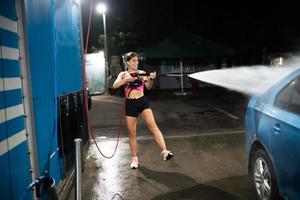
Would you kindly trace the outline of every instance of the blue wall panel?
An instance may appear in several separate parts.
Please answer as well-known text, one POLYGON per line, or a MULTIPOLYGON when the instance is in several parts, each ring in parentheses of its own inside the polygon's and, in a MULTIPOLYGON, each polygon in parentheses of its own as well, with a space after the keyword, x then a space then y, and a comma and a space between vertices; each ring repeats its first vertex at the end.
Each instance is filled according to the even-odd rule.
POLYGON ((1 43, 2 45, 11 47, 16 48, 18 48, 18 35, 15 33, 5 30, 1 28, 0 27, 1 43))
MULTIPOLYGON (((1 199, 5 199, 10 200, 19 199, 27 186, 31 181, 31 174, 28 169, 30 169, 27 143, 25 135, 25 126, 24 115, 18 116, 8 121, 5 121, 0 124, 0 141, 2 142, 1 146, 0 167, 0 176, 1 178, 0 183, 1 199), (18 142, 19 139, 23 142, 10 145, 8 142, 11 136, 16 136, 18 142), (21 135, 16 135, 16 134, 22 131, 21 135)), ((9 90, 4 84, 4 89, 0 93, 0 108, 2 111, 16 105, 23 105, 22 98, 22 89, 9 90)), ((0 81, 3 81, 3 78, 20 78, 20 67, 19 60, 9 60, 0 58, 0 81)), ((16 17, 15 0, 0 0, 0 15, 10 22, 12 21, 16 21, 16 17)), ((18 38, 17 34, 0 28, 0 45, 18 50, 18 38)), ((1 112, 5 114, 2 118, 6 119, 6 112, 1 112)), ((30 199, 31 197, 30 191, 27 197, 30 199)), ((0 25, 5 28, 5 23, 0 25)))
MULTIPOLYGON (((20 116, 20 117, 15 118, 2 123, 0 123, 0 142, 6 139, 11 136, 12 136, 21 131, 24 130, 25 127, 24 122, 24 116, 20 116)), ((23 156, 25 155, 23 154, 22 154, 23 156)))
MULTIPOLYGON (((20 116, 20 117, 15 118, 11 120, 7 121, 7 133, 8 137, 12 136, 25 129, 24 118, 24 116, 20 116)), ((20 154, 24 156, 26 154, 20 154)), ((26 158, 28 159, 27 155, 26 158)))
MULTIPOLYGON (((54 138, 54 143, 52 147, 52 151, 57 148, 57 135, 55 127, 56 123, 55 111, 56 109, 55 103, 56 99, 55 88, 55 66, 54 45, 53 14, 51 9, 53 4, 49 1, 31 0, 33 1, 26 1, 25 6, 26 26, 28 50, 30 65, 33 101, 34 107, 35 126, 38 152, 38 159, 41 172, 42 173, 47 163, 52 133, 55 131, 54 138)), ((60 180, 60 177, 59 171, 51 169, 50 175, 59 178, 55 180, 57 184, 60 180)), ((57 156, 55 156, 51 161, 51 165, 53 164, 57 166, 59 165, 57 156)))
POLYGON ((16 20, 16 13, 15 4, 15 0, 1 0, 0 5, 1 5, 0 7, 0 11, 1 15, 11 19, 14 20, 16 20))
POLYGON ((13 60, 4 59, 0 59, 0 60, 2 64, 3 71, 3 75, 0 75, 0 77, 19 77, 20 75, 20 70, 19 61, 13 60))
POLYGON ((6 127, 6 122, 2 122, 4 123, 0 123, 0 142, 7 138, 6 127))
MULTIPOLYGON (((40 169, 43 170, 47 162, 47 157, 49 150, 53 131, 55 131, 53 144, 51 153, 57 149, 57 136, 56 117, 56 98, 66 93, 71 93, 82 89, 82 74, 80 53, 80 39, 78 29, 78 9, 73 0, 59 1, 44 1, 34 0, 25 2, 26 25, 31 73, 32 90, 34 106, 34 111, 36 126, 38 154, 40 169)), ((51 175, 55 177, 58 184, 61 175, 59 172, 59 158, 56 154, 51 160, 51 175)))
POLYGON ((1 156, 0 157, 0 163, 1 179, 0 183, 1 195, 1 199, 10 200, 11 198, 11 187, 10 172, 9 159, 8 154, 6 154, 1 156))
MULTIPOLYGON (((1 141, 7 138, 6 129, 6 123, 4 122, 2 123, 0 123, 0 141, 1 141)), ((5 106, 4 92, 1 92, 0 95, 0 109, 4 108, 5 106)), ((0 78, 3 77, 3 63, 1 58, 0 61, 0 78)), ((6 166, 7 164, 7 163, 3 161, 7 161, 6 159, 2 159, 2 161, 0 158, 0 165, 2 165, 6 166)), ((1 34, 0 36, 0 42, 1 40, 1 34)), ((2 188, 1 186, 3 185, 0 185, 0 188, 2 188)), ((4 81, 2 80, 0 79, 0 81, 4 81)), ((0 44, 1 46, 1 42, 0 44)))
MULTIPOLYGON (((27 154, 28 150, 27 144, 28 143, 24 142, 19 145, 9 152, 9 156, 11 161, 10 165, 11 175, 13 177, 12 182, 12 188, 13 190, 12 195, 12 199, 14 199, 19 200, 25 190, 25 189, 31 182, 31 178, 29 170, 30 169, 29 164, 29 160, 27 156, 23 156, 21 155, 27 154)), ((25 199, 31 199, 31 191, 29 191, 25 199)))
POLYGON ((4 100, 4 92, 0 92, 0 109, 3 109, 5 107, 4 100))
POLYGON ((5 106, 4 105, 3 103, 2 106, 0 102, 0 108, 0 109, 4 109, 2 108, 7 107, 9 107, 17 105, 22 104, 22 93, 21 89, 16 89, 14 90, 9 90, 4 92, 0 92, 0 99, 1 97, 1 96, 5 95, 5 106))
POLYGON ((80 90, 82 87, 82 74, 81 57, 80 59, 81 51, 80 46, 79 23, 79 12, 78 7, 73 0, 67 0, 65 1, 55 1, 55 42, 56 48, 55 48, 57 76, 58 86, 57 90, 59 96, 68 93, 80 90))
POLYGON ((49 1, 25 1, 25 11, 27 21, 26 25, 29 54, 32 87, 32 91, 34 107, 35 123, 36 127, 38 151, 40 168, 41 168, 45 165, 47 152, 44 146, 50 142, 49 138, 53 129, 54 103, 55 98, 54 93, 54 82, 53 77, 54 68, 52 48, 53 41, 51 31, 51 22, 50 9, 51 5, 49 1))

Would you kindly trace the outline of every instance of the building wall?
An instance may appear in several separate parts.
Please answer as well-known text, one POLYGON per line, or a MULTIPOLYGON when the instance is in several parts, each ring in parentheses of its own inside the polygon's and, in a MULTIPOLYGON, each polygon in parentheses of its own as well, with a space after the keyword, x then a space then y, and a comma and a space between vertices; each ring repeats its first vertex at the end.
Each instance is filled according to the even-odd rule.
POLYGON ((46 0, 33 0, 24 2, 25 22, 25 30, 27 42, 28 60, 28 67, 30 68, 31 84, 33 108, 34 112, 36 138, 38 157, 38 163, 41 174, 45 169, 49 170, 50 175, 55 178, 56 182, 60 181, 62 175, 59 170, 60 164, 57 149, 56 107, 56 92, 57 88, 56 83, 56 68, 55 55, 54 12, 54 7, 53 2, 46 0), (48 167, 48 157, 49 151, 52 156, 50 160, 50 164, 48 167))
MULTIPOLYGON (((31 182, 31 178, 28 151, 28 145, 26 135, 26 129, 24 117, 24 109, 22 96, 23 94, 21 79, 20 53, 18 35, 19 32, 17 24, 16 6, 14 0, 2 0, 0 3, 0 174, 1 179, 0 183, 1 199, 20 199, 27 185, 31 182)), ((31 194, 28 192, 26 198, 30 198, 31 194)))
MULTIPOLYGON (((36 152, 37 156, 36 163, 39 170, 37 174, 42 175, 45 170, 49 171, 50 176, 54 178, 57 185, 66 175, 63 159, 59 153, 60 146, 58 146, 59 135, 58 126, 58 98, 67 94, 82 92, 82 58, 79 5, 73 0, 33 0, 29 1, 13 0, 0 0, 0 102, 0 183, 1 199, 20 199, 26 188, 32 181, 30 170, 30 157, 28 153, 30 145, 26 134, 33 138, 37 146, 36 152), (24 66, 28 72, 29 84, 34 131, 28 131, 25 118, 23 102, 23 94, 21 74, 24 66), (20 58, 18 23, 22 23, 23 27, 25 46, 26 57, 20 58), (17 21, 16 2, 22 2, 22 15, 24 19, 22 22, 17 21), (21 65, 21 59, 26 59, 26 66, 21 65)), ((31 199, 31 192, 29 191, 24 199, 31 199)))
POLYGON ((25 12, 27 40, 29 59, 29 63, 31 74, 32 92, 34 108, 36 135, 38 150, 38 157, 41 174, 44 169, 49 169, 50 174, 58 183, 64 175, 64 163, 58 153, 58 140, 57 115, 58 111, 57 98, 66 94, 77 92, 82 89, 82 65, 81 51, 82 53, 80 37, 81 33, 79 29, 80 21, 79 6, 72 0, 59 1, 49 0, 33 0, 25 2, 25 12), (51 156, 50 160, 50 164, 48 167, 48 156, 50 151, 51 156))

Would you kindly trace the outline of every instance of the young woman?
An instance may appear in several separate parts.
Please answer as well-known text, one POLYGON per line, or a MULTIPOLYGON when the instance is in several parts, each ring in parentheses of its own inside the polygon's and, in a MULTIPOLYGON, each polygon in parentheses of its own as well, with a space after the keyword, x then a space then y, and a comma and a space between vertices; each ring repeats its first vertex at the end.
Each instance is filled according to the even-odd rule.
POLYGON ((163 158, 166 161, 173 157, 172 151, 167 150, 165 142, 162 134, 156 123, 151 109, 148 101, 144 96, 144 86, 149 90, 153 85, 153 81, 156 77, 156 73, 152 73, 148 76, 136 76, 136 74, 145 74, 145 72, 141 70, 138 70, 139 57, 137 53, 133 52, 128 52, 125 56, 124 60, 126 68, 126 70, 120 73, 117 78, 113 85, 113 88, 116 89, 125 84, 126 106, 126 122, 129 134, 129 139, 132 158, 131 165, 132 170, 138 168, 139 163, 137 155, 137 141, 136 134, 137 118, 140 113, 141 115, 155 139, 161 149, 163 158))

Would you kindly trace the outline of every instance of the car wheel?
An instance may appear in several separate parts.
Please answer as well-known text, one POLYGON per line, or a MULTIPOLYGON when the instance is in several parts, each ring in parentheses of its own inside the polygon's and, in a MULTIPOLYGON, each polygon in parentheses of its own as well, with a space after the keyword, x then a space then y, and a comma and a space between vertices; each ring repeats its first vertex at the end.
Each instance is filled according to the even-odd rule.
POLYGON ((262 200, 271 200, 276 199, 274 200, 280 199, 277 187, 274 170, 269 157, 266 152, 262 149, 256 151, 251 162, 252 169, 251 171, 251 175, 256 195, 257 199, 262 200))

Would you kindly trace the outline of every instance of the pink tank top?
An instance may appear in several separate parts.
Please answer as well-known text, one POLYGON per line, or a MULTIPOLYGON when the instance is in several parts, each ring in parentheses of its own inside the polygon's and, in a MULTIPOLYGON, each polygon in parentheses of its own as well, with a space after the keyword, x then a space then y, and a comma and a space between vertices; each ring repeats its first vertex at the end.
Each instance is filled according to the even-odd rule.
POLYGON ((138 90, 142 92, 144 92, 144 82, 142 79, 142 83, 138 86, 130 86, 128 83, 125 87, 125 93, 127 96, 129 91, 130 92, 133 90, 138 90))
POLYGON ((126 85, 125 88, 125 93, 128 94, 128 92, 134 90, 138 90, 142 92, 144 92, 144 81, 142 81, 142 83, 138 86, 134 86, 126 85))

